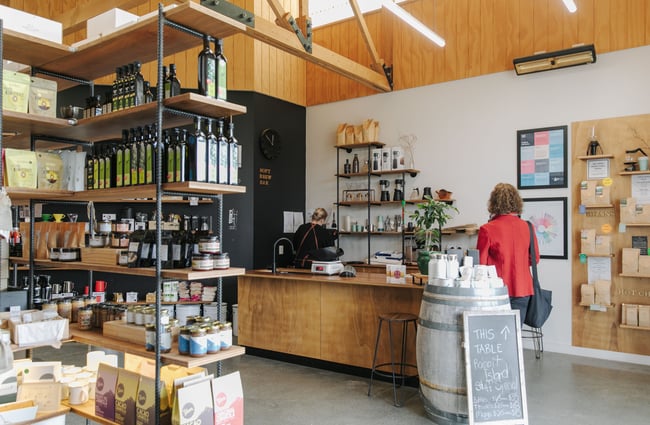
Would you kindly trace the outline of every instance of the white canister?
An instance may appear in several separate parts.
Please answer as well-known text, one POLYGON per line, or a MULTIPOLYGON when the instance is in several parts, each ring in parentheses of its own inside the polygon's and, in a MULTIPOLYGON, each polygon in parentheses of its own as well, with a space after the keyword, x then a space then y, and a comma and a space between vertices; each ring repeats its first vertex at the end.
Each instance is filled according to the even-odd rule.
POLYGON ((458 278, 459 274, 459 263, 456 254, 448 254, 446 264, 446 277, 449 279, 454 279, 458 278))
POLYGON ((446 256, 442 254, 437 253, 431 255, 428 268, 428 273, 430 284, 432 279, 446 279, 447 275, 446 256))

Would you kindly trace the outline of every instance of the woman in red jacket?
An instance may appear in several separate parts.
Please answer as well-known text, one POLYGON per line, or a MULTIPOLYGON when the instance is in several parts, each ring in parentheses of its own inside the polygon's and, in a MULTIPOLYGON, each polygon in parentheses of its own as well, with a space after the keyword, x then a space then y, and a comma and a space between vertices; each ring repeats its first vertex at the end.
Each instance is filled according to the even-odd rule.
MULTIPOLYGON (((511 308, 519 310, 522 324, 525 318, 530 296, 534 294, 530 266, 532 265, 529 252, 530 244, 530 232, 527 222, 519 218, 523 208, 523 202, 516 188, 506 183, 499 183, 494 187, 488 202, 489 222, 480 227, 478 235, 477 248, 480 253, 480 264, 495 266, 498 274, 503 280, 509 291, 511 308)), ((536 255, 535 262, 539 263, 539 252, 535 231, 533 237, 536 255)))

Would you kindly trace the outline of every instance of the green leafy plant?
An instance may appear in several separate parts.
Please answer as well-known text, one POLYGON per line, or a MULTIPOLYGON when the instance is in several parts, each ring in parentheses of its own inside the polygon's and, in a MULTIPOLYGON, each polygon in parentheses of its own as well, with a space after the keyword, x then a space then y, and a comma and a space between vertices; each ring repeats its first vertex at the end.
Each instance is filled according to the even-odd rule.
POLYGON ((409 217, 415 221, 415 237, 418 244, 426 250, 431 251, 436 248, 441 249, 442 235, 442 228, 452 217, 451 212, 458 212, 458 209, 449 203, 436 200, 427 194, 422 202, 417 204, 416 210, 409 217))

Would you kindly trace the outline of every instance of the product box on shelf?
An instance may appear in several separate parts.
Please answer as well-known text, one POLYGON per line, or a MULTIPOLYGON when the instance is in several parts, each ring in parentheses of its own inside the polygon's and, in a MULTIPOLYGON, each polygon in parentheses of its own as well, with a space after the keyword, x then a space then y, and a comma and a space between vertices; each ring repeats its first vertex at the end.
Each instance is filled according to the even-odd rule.
POLYGON ((5 6, 0 6, 0 17, 3 21, 4 29, 8 29, 31 36, 57 43, 62 43, 62 24, 58 22, 5 6))
POLYGON ((243 391, 239 372, 235 372, 230 374, 219 377, 212 380, 212 389, 214 416, 214 425, 244 425, 244 404, 243 391))
POLYGON ((115 422, 121 425, 135 425, 136 413, 136 402, 138 391, 138 387, 140 375, 131 371, 123 369, 119 369, 115 393, 115 422))
POLYGON ((49 320, 45 320, 43 311, 24 311, 18 316, 11 317, 8 322, 12 341, 20 347, 25 347, 44 344, 58 345, 60 341, 69 338, 69 320, 57 316, 49 320))
POLYGON ((588 254, 595 254, 595 247, 596 229, 581 229, 580 237, 581 245, 581 253, 588 254))
POLYGON ((212 424, 214 420, 213 397, 211 387, 212 375, 209 376, 184 382, 182 386, 177 389, 172 412, 172 424, 177 425, 212 424))
POLYGON ((638 269, 639 274, 648 276, 649 274, 650 276, 650 256, 646 255, 640 255, 639 258, 639 271, 638 269))
POLYGON ((57 83, 54 81, 32 76, 29 92, 28 109, 29 113, 39 115, 56 118, 57 104, 57 83))
POLYGON ((169 406, 169 399, 167 394, 166 387, 161 381, 160 386, 160 407, 159 422, 156 422, 155 401, 156 394, 155 387, 155 378, 144 376, 140 376, 138 388, 138 395, 136 403, 136 425, 154 425, 158 423, 162 425, 167 425, 171 424, 171 410, 169 406))
POLYGON ((111 421, 115 421, 115 408, 116 388, 119 369, 104 363, 99 363, 96 385, 95 402, 95 415, 99 417, 107 419, 111 421))
POLYGON ((620 217, 621 223, 628 224, 639 224, 650 223, 650 205, 637 204, 636 199, 634 198, 623 198, 620 202, 620 217))
POLYGON ((637 248, 622 248, 622 273, 627 274, 634 274, 638 273, 639 269, 639 262, 640 250, 637 248))
POLYGON ((57 190, 61 189, 63 181, 64 168, 62 159, 58 153, 42 152, 36 152, 37 164, 37 185, 39 189, 57 190))
POLYGON ((30 78, 29 74, 3 70, 3 109, 9 111, 27 113, 28 109, 28 100, 30 88, 30 78))
POLYGON ((650 305, 639 305, 638 308, 638 324, 641 328, 642 327, 650 328, 650 305))
POLYGON ((586 180, 581 182, 580 187, 581 205, 609 205, 611 202, 610 191, 610 187, 603 185, 599 180, 586 180))
POLYGON ((599 255, 611 255, 611 235, 596 235, 594 241, 594 254, 599 255))
POLYGON ((115 31, 121 27, 128 24, 137 22, 139 17, 136 15, 120 9, 118 8, 114 8, 110 10, 87 20, 87 40, 92 40, 109 34, 115 31))

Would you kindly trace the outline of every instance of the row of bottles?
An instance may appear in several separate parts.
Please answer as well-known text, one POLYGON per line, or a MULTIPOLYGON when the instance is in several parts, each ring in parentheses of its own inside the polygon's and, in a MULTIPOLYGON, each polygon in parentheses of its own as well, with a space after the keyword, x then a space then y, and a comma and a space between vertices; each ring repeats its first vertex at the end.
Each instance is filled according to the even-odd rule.
MULTIPOLYGON (((163 131, 162 138, 163 144, 162 183, 170 183, 192 181, 238 185, 239 153, 240 147, 234 133, 234 124, 231 119, 228 125, 228 136, 224 132, 225 120, 205 119, 207 135, 203 130, 203 119, 196 117, 194 133, 190 134, 187 130, 176 128, 163 131), (217 134, 212 129, 216 120, 217 126, 217 134)), ((86 186, 88 190, 130 186, 156 183, 157 139, 157 125, 153 124, 140 127, 122 130, 122 139, 120 144, 95 144, 93 154, 87 157, 86 166, 86 186)))
POLYGON ((215 41, 215 51, 212 51, 210 44, 214 39, 210 36, 203 34, 203 48, 198 57, 198 83, 199 93, 206 96, 223 100, 227 100, 227 61, 223 53, 223 42, 220 38, 215 41))
POLYGON ((111 111, 118 111, 154 101, 153 95, 150 89, 150 83, 146 81, 141 73, 141 63, 138 61, 116 68, 116 77, 112 85, 111 111))

